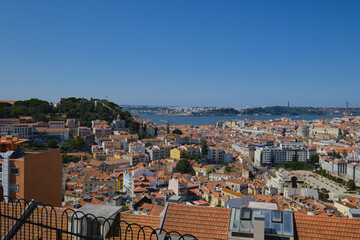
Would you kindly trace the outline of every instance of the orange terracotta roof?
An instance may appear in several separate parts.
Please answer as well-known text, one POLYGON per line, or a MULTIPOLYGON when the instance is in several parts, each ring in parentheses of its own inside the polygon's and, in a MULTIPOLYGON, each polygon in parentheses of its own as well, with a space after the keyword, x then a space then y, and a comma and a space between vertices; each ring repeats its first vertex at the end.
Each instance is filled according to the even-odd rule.
POLYGON ((200 240, 215 239, 227 239, 227 235, 230 213, 230 209, 226 208, 211 207, 197 206, 193 206, 181 204, 175 204, 169 203, 165 217, 163 228, 168 231, 176 231, 182 234, 190 234, 196 237, 200 240))
POLYGON ((356 240, 360 239, 360 219, 352 219, 344 218, 312 216, 295 213, 294 215, 297 239, 302 240, 314 239, 319 240, 328 240, 339 239, 356 240))

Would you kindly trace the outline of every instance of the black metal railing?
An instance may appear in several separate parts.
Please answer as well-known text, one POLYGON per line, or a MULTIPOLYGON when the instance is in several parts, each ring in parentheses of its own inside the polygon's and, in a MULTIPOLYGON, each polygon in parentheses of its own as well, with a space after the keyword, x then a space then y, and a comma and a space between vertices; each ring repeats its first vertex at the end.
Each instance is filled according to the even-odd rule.
POLYGON ((84 213, 75 209, 58 208, 37 202, 33 200, 29 201, 14 198, 2 197, 0 200, 0 239, 6 240, 11 239, 36 239, 40 240, 51 239, 59 240, 66 239, 85 239, 89 240, 110 239, 131 239, 143 240, 148 239, 171 240, 197 240, 197 238, 189 234, 184 234, 174 231, 169 231, 151 226, 142 226, 137 223, 129 223, 123 219, 125 215, 117 212, 114 217, 109 218, 97 217, 90 213, 84 213))

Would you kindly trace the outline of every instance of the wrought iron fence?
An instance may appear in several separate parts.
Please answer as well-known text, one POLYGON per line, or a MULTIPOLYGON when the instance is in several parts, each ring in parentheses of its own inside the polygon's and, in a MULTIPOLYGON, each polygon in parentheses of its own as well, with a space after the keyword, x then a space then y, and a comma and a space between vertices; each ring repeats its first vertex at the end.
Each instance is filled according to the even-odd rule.
POLYGON ((39 240, 52 239, 58 240, 67 239, 74 239, 78 240, 83 239, 91 240, 108 239, 134 239, 143 240, 148 239, 171 240, 197 240, 197 238, 189 234, 184 234, 174 231, 169 232, 163 229, 146 226, 141 226, 136 223, 128 223, 122 219, 122 214, 118 213, 113 217, 109 218, 97 217, 90 213, 85 213, 75 209, 56 208, 50 205, 40 203, 33 200, 29 201, 22 199, 3 197, 0 200, 0 238, 4 240, 13 239, 35 239, 39 240))

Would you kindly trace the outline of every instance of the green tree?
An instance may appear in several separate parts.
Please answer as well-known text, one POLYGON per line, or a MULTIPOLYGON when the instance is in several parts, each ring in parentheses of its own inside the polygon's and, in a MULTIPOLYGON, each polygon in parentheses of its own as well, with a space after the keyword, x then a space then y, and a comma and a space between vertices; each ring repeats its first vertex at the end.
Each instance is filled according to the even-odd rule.
POLYGON ((335 159, 336 155, 336 153, 335 149, 333 149, 332 154, 332 158, 335 159))
POLYGON ((343 157, 340 153, 336 153, 335 158, 338 159, 342 159, 343 157))
POLYGON ((179 129, 177 128, 172 131, 173 134, 182 135, 182 131, 179 129))
POLYGON ((56 140, 52 139, 50 139, 47 144, 48 148, 57 148, 58 146, 56 140))
POLYGON ((311 163, 316 164, 314 163, 319 163, 319 156, 320 155, 316 154, 312 156, 311 159, 311 163))
POLYGON ((72 142, 73 149, 79 150, 79 151, 83 149, 85 146, 85 142, 83 138, 79 136, 77 136, 72 142))
POLYGON ((208 146, 206 140, 202 139, 204 140, 201 140, 201 146, 202 156, 206 157, 208 153, 208 146))
POLYGON ((47 120, 46 116, 42 113, 36 113, 32 115, 32 119, 33 118, 35 122, 42 121, 42 122, 46 122, 47 120))
POLYGON ((60 146, 60 150, 63 152, 71 152, 73 149, 73 147, 70 141, 70 140, 63 142, 60 146))
POLYGON ((350 179, 347 183, 347 185, 346 185, 350 192, 351 191, 355 191, 356 189, 356 185, 354 180, 350 179))
POLYGON ((346 150, 343 150, 343 155, 342 153, 343 158, 346 158, 348 155, 346 150))
POLYGON ((129 125, 129 133, 133 134, 138 133, 138 132, 140 128, 140 124, 136 121, 131 121, 129 125))
POLYGON ((183 159, 179 161, 176 165, 176 170, 175 168, 176 172, 178 172, 184 174, 194 174, 195 172, 190 163, 187 159, 183 159))

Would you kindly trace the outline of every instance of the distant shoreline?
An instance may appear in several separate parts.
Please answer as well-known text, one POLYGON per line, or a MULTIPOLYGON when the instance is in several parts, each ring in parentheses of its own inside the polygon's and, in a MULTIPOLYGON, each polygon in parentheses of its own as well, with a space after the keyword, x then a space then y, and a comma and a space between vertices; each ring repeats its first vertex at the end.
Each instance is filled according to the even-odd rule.
POLYGON ((317 119, 324 118, 329 119, 339 117, 343 117, 343 115, 264 115, 230 116, 173 116, 165 115, 147 114, 139 113, 134 115, 136 115, 142 119, 147 119, 152 121, 158 125, 165 125, 164 121, 169 121, 170 125, 216 125, 216 123, 220 121, 239 120, 246 120, 244 119, 253 120, 264 120, 279 119, 285 117, 297 120, 301 120, 310 121, 317 119))

